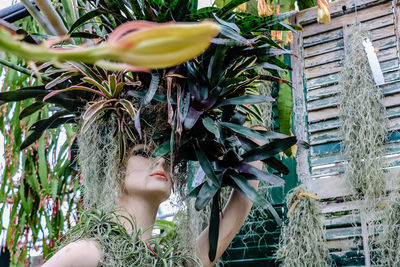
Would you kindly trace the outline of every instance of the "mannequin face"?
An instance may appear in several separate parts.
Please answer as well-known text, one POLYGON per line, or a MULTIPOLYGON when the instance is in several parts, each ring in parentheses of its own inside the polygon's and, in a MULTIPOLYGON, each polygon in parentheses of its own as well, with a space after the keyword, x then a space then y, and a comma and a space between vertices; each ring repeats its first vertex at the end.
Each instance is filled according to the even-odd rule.
POLYGON ((150 153, 143 144, 139 144, 134 147, 127 163, 126 172, 124 193, 133 196, 139 196, 160 203, 165 200, 170 196, 172 187, 172 181, 169 172, 169 167, 165 162, 165 158, 152 158, 150 153))

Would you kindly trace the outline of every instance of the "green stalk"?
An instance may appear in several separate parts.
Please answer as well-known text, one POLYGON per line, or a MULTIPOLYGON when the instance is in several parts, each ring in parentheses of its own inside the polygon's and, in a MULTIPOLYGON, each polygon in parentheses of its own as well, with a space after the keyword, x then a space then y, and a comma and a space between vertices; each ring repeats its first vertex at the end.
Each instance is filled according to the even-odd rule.
POLYGON ((65 10, 66 18, 66 20, 70 26, 71 25, 78 19, 77 9, 77 5, 76 0, 61 0, 61 2, 65 10))
POLYGON ((38 74, 43 80, 47 81, 51 81, 52 79, 44 75, 36 73, 34 73, 30 70, 15 64, 5 60, 1 58, 0 59, 0 64, 4 65, 13 69, 19 72, 27 75, 30 76, 33 74, 38 74))
POLYGON ((11 53, 18 57, 21 57, 30 60, 45 62, 50 61, 54 62, 59 61, 63 62, 66 61, 79 61, 87 63, 92 64, 102 59, 107 58, 106 46, 99 46, 86 49, 57 50, 53 49, 49 49, 44 46, 32 45, 20 42, 12 38, 8 33, 0 31, 0 49, 11 53))

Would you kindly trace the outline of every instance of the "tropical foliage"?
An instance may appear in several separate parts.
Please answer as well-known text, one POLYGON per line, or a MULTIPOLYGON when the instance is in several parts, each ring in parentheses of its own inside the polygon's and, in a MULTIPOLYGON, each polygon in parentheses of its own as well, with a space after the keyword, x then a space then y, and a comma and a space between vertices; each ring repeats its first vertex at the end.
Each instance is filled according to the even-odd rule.
MULTIPOLYGON (((50 41, 51 37, 35 27, 26 27, 32 20, 26 18, 22 25, 26 32, 22 39, 35 45, 40 43, 53 47, 63 48, 78 45, 90 46, 105 42, 117 27, 130 21, 141 20, 156 22, 193 22, 212 20, 219 24, 220 34, 212 40, 212 45, 198 57, 175 67, 144 72, 134 72, 129 67, 112 72, 107 67, 74 61, 64 63, 54 62, 25 62, 9 54, 2 62, 6 67, 5 85, 0 94, 2 117, 0 124, 4 138, 6 163, 1 184, 0 199, 11 204, 10 220, 7 241, 12 250, 14 263, 24 259, 29 249, 41 244, 45 255, 54 249, 54 244, 78 217, 82 195, 79 186, 76 132, 114 112, 117 116, 117 135, 121 143, 120 160, 125 156, 124 150, 129 145, 126 136, 141 136, 141 108, 153 102, 165 103, 168 107, 168 121, 171 127, 163 137, 165 141, 154 151, 153 156, 169 156, 174 163, 184 160, 198 161, 206 174, 205 180, 190 193, 196 198, 196 209, 201 210, 212 200, 212 211, 210 221, 210 259, 214 258, 218 236, 219 214, 219 193, 222 186, 230 186, 242 192, 256 204, 268 207, 275 217, 280 220, 269 203, 258 195, 248 182, 249 179, 260 179, 274 186, 282 185, 284 181, 276 175, 252 167, 249 162, 261 160, 279 173, 287 173, 289 169, 273 156, 297 143, 297 138, 270 131, 257 131, 244 126, 245 121, 263 122, 262 114, 255 104, 274 100, 270 97, 258 94, 257 84, 263 80, 287 83, 291 82, 280 77, 280 73, 291 68, 278 57, 292 52, 279 46, 280 41, 272 40, 271 31, 286 31, 301 30, 298 26, 284 23, 291 13, 279 14, 263 17, 246 12, 235 12, 235 8, 247 0, 233 0, 223 5, 197 9, 197 1, 177 0, 132 0, 128 1, 88 0, 78 2, 77 10, 69 5, 58 5, 57 12, 68 32, 69 37, 50 41), (266 142, 263 146, 255 145, 254 138, 266 142), (14 253, 21 248, 22 254, 14 253), (260 67, 267 71, 261 73, 260 67)), ((0 207, 3 214, 6 205, 0 207)))

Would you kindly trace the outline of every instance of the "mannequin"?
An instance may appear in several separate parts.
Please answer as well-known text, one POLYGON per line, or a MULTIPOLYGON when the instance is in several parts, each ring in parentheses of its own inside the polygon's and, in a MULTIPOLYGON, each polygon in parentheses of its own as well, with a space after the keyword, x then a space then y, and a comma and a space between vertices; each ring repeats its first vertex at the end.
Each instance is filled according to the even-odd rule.
MULTIPOLYGON (((134 146, 126 166, 126 172, 123 190, 117 198, 116 202, 116 206, 120 208, 121 215, 125 215, 134 216, 137 227, 145 230, 141 238, 146 240, 151 237, 152 227, 155 221, 158 208, 161 202, 165 201, 170 196, 173 185, 173 181, 169 174, 167 165, 164 158, 151 158, 146 150, 145 145, 141 144, 134 146)), ((197 255, 204 267, 212 267, 221 256, 235 236, 244 222, 252 206, 252 202, 243 195, 235 190, 233 190, 227 203, 220 216, 219 236, 216 259, 211 263, 208 256, 209 247, 208 234, 208 227, 200 234, 196 241, 196 249, 197 255)), ((56 253, 52 258, 43 265, 45 267, 61 267, 66 266, 93 267, 97 267, 103 254, 100 245, 94 241, 84 240, 79 240, 69 244, 56 253)), ((262 169, 262 162, 253 162, 252 166, 262 169)), ((249 181, 254 188, 258 188, 258 181, 253 180, 249 181)), ((122 220, 124 227, 129 231, 130 224, 122 220)), ((254 129, 264 129, 262 126, 254 129)), ((253 140, 259 144, 261 143, 257 140, 253 140)))

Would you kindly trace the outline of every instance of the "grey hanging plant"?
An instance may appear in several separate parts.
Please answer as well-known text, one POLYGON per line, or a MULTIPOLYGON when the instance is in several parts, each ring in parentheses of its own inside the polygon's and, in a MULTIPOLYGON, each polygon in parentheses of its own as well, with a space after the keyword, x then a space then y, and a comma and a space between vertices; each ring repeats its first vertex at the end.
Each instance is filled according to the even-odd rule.
POLYGON ((346 166, 345 173, 350 186, 356 198, 364 198, 373 200, 374 198, 382 195, 385 188, 385 175, 382 169, 385 165, 382 157, 385 153, 385 149, 384 145, 387 141, 387 121, 385 117, 385 109, 381 101, 383 97, 380 89, 375 84, 362 41, 368 37, 368 32, 364 30, 358 25, 348 28, 345 58, 343 62, 343 69, 339 81, 340 98, 339 107, 339 116, 341 124, 341 131, 343 138, 342 144, 344 157, 349 162, 346 166))
POLYGON ((396 190, 391 192, 388 203, 385 207, 383 214, 382 226, 382 230, 379 239, 379 245, 382 253, 381 256, 381 262, 382 266, 400 266, 400 191, 396 190))
POLYGON ((281 266, 285 267, 300 266, 304 266, 325 267, 332 266, 332 261, 330 257, 328 248, 325 242, 323 225, 320 207, 315 195, 307 193, 304 186, 300 185, 287 195, 286 199, 286 203, 289 210, 287 216, 289 221, 282 228, 278 249, 275 255, 277 261, 281 262, 281 266))

